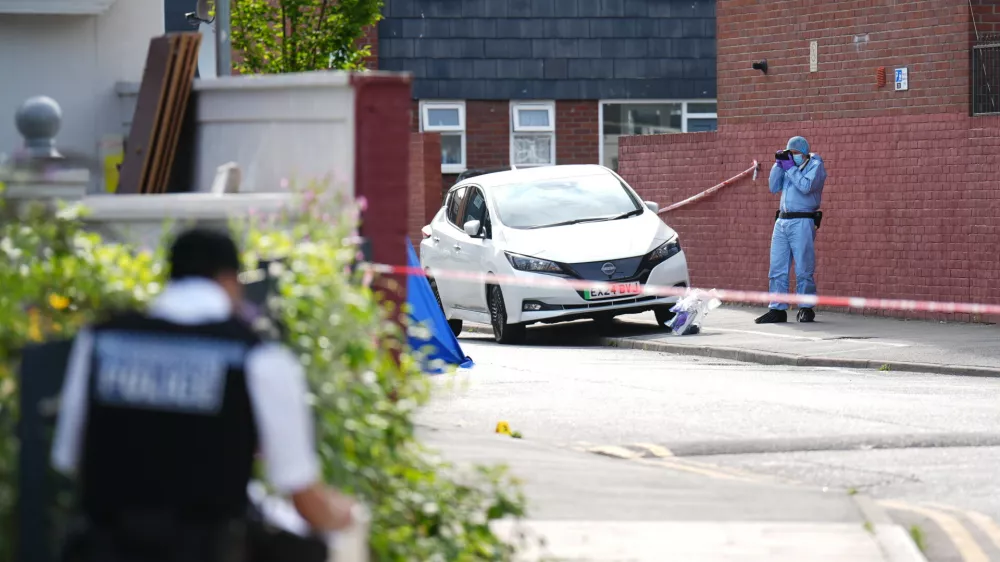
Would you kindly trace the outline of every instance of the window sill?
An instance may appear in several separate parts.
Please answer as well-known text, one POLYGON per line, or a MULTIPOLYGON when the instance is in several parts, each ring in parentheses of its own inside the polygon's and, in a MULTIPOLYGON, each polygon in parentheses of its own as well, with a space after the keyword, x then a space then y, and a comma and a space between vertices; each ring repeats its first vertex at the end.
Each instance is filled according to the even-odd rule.
POLYGON ((519 169, 526 168, 547 167, 557 165, 554 163, 547 163, 543 164, 513 164, 511 165, 519 169))
POLYGON ((467 169, 466 165, 450 164, 442 164, 441 169, 441 174, 459 174, 464 173, 467 169))
POLYGON ((0 0, 0 14, 61 15, 99 15, 105 13, 117 0, 0 0))

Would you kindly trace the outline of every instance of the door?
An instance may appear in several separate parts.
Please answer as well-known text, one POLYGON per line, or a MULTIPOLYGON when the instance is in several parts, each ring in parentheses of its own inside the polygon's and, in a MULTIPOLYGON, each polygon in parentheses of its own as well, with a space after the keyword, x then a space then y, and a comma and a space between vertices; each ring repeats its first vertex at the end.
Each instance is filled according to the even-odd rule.
POLYGON ((464 279, 460 280, 456 287, 457 293, 456 305, 464 309, 479 312, 486 312, 485 284, 481 276, 486 273, 484 266, 485 221, 487 208, 484 194, 481 188, 473 186, 469 188, 461 220, 456 224, 463 228, 454 246, 454 264, 464 279), (481 222, 480 232, 475 236, 471 236, 464 231, 464 226, 467 222, 476 220, 481 222))
POLYGON ((448 272, 458 270, 455 261, 455 247, 459 242, 459 238, 462 233, 461 229, 457 226, 464 205, 467 186, 461 186, 451 191, 448 195, 444 217, 439 221, 433 222, 430 248, 431 250, 426 261, 446 313, 450 317, 450 310, 456 306, 461 288, 461 283, 454 277, 447 275, 448 272))

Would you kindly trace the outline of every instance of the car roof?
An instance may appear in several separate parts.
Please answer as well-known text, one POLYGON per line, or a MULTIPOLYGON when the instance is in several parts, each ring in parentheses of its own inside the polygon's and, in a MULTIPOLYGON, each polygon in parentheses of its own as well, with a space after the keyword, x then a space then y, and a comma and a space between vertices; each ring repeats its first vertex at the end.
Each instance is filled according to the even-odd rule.
POLYGON ((496 187, 529 181, 547 180, 596 175, 612 175, 611 170, 601 165, 591 164, 583 165, 561 165, 516 169, 483 174, 470 177, 456 184, 453 188, 463 185, 474 184, 487 188, 496 187))

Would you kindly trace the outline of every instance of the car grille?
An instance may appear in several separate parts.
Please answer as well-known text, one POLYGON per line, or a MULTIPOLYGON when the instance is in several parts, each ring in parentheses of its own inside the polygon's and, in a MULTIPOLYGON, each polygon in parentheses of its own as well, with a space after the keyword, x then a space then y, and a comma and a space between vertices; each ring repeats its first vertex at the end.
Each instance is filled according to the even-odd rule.
POLYGON ((565 268, 575 277, 582 280, 603 281, 635 281, 643 272, 639 270, 643 264, 644 256, 571 264, 564 264, 565 268), (615 272, 610 276, 603 272, 602 268, 609 263, 615 265, 615 272))
POLYGON ((657 296, 644 296, 640 297, 635 297, 619 299, 607 299, 599 301, 590 302, 583 304, 561 305, 562 310, 597 309, 626 304, 636 304, 657 299, 657 296))
MULTIPOLYGON (((645 256, 571 264, 564 264, 564 268, 574 277, 581 280, 619 283, 638 282, 645 285, 651 272, 651 268, 646 264, 645 256), (610 277, 601 270, 607 262, 615 265, 615 271, 610 277)), ((601 300, 609 304, 619 304, 633 302, 642 302, 642 298, 638 299, 632 298, 601 300)), ((586 305, 575 305, 583 308, 594 308, 597 302, 586 305)), ((577 294, 584 299, 584 291, 576 290, 577 294)))

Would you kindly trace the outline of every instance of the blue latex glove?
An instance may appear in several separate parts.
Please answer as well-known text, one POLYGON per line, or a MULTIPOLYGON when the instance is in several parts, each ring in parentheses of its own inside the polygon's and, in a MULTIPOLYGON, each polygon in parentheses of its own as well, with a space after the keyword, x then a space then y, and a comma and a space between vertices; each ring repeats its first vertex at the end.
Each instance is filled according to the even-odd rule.
POLYGON ((787 171, 795 166, 794 160, 789 159, 787 160, 777 160, 777 162, 783 170, 787 171))

